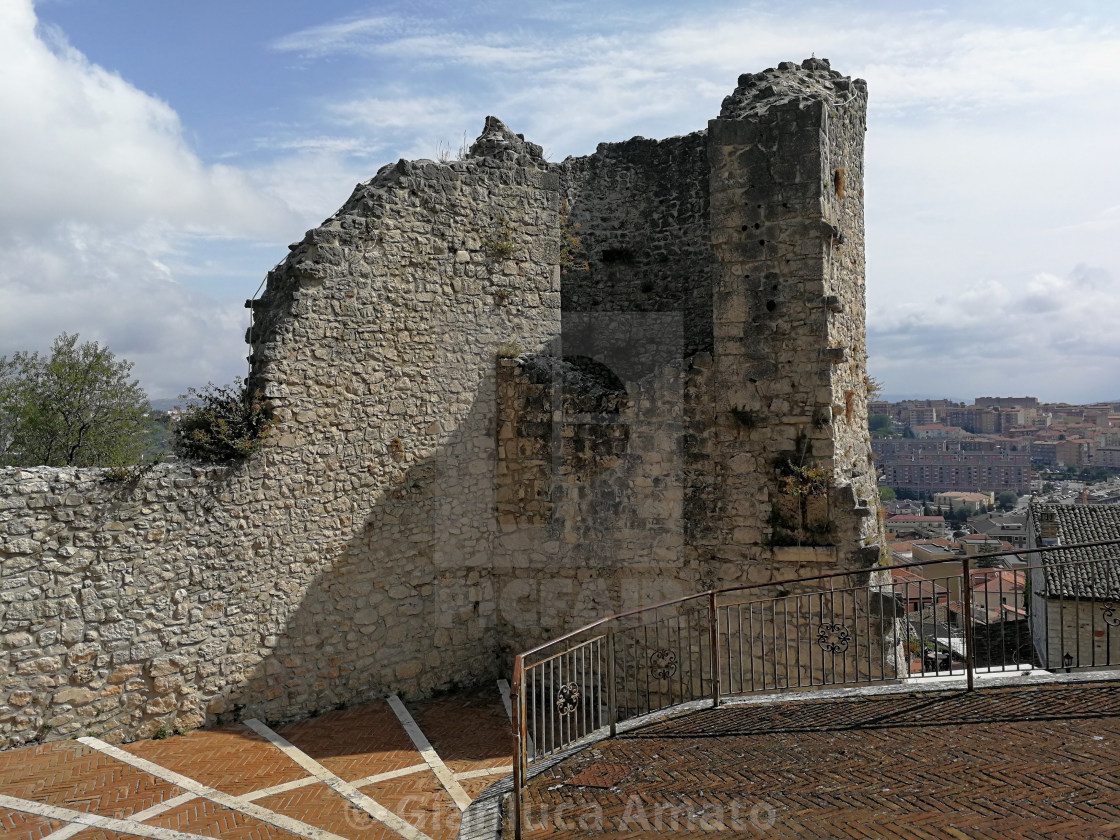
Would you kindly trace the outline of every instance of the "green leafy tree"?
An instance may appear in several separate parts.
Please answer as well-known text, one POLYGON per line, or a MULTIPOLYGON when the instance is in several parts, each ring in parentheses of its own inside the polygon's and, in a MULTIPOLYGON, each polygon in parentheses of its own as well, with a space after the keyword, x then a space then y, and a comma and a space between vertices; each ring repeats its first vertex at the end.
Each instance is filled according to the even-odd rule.
POLYGON ((870 431, 889 431, 891 428, 891 421, 888 415, 877 414, 869 416, 868 426, 870 431))
POLYGON ((143 453, 149 437, 149 400, 137 381, 129 379, 132 363, 118 358, 107 348, 95 342, 78 343, 78 334, 61 333, 53 342, 49 356, 18 351, 10 358, 0 356, 0 464, 15 466, 122 466, 136 463, 143 453))
POLYGON ((884 502, 896 500, 897 496, 896 492, 891 488, 886 486, 880 486, 878 489, 880 501, 884 502))
POLYGON ((1018 502, 1018 495, 1012 491, 1002 491, 997 496, 997 505, 1004 510, 1010 510, 1014 508, 1018 502))

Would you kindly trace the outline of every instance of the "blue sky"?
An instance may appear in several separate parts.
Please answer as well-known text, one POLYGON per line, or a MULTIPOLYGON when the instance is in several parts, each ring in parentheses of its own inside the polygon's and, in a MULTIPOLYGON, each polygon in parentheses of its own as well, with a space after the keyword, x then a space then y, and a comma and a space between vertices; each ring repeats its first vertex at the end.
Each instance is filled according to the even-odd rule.
POLYGON ((802 3, 416 2, 303 1, 0 0, 0 354, 45 347, 63 329, 102 341, 137 364, 134 371, 154 397, 244 373, 245 300, 294 239, 337 209, 356 183, 398 157, 430 157, 473 138, 491 113, 544 147, 552 160, 593 152, 596 142, 673 135, 704 127, 740 74, 817 54, 842 72, 868 79, 871 103, 867 141, 868 326, 871 369, 892 393, 959 397, 1027 393, 1071 402, 1120 397, 1120 175, 1114 148, 1120 133, 1120 3, 802 3))

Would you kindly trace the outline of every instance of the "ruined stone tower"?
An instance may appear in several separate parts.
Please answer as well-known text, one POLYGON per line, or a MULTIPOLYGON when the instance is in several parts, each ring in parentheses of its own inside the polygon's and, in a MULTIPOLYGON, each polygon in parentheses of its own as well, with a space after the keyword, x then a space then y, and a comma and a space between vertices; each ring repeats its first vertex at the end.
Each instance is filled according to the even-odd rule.
POLYGON ((275 404, 278 428, 259 455, 228 471, 167 464, 129 487, 104 486, 97 471, 9 470, 0 474, 0 498, 17 528, 0 548, 5 575, 47 568, 0 606, 5 633, 28 636, 8 657, 0 722, 0 744, 26 741, 45 723, 61 738, 80 728, 118 739, 240 715, 280 720, 397 691, 414 693, 500 674, 510 652, 623 608, 719 585, 870 566, 879 558, 866 420, 862 158, 866 87, 811 59, 743 77, 707 130, 660 141, 637 138, 554 164, 494 117, 461 161, 401 161, 383 168, 270 272, 263 296, 251 302, 251 377, 275 404))

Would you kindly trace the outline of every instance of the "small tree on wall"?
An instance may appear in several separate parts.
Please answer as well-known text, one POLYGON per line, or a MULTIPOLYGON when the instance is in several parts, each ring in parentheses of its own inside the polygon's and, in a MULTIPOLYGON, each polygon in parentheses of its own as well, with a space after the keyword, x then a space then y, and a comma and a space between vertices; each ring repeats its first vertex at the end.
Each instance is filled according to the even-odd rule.
POLYGON ((273 413, 272 407, 262 394, 250 390, 246 382, 238 378, 232 386, 217 386, 211 383, 201 390, 191 388, 183 398, 191 405, 176 425, 173 435, 173 448, 178 455, 188 459, 209 462, 220 462, 244 459, 260 448, 271 429, 273 413))

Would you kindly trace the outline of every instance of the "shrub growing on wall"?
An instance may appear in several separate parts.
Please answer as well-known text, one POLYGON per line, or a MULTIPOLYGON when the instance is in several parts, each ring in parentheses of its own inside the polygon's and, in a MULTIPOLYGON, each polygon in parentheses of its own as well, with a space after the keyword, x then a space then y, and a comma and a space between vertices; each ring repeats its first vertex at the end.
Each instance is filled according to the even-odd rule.
POLYGON ((232 386, 217 386, 211 383, 201 390, 191 388, 183 398, 191 405, 178 421, 173 434, 173 450, 180 456, 194 461, 219 462, 243 459, 260 448, 272 425, 272 407, 259 392, 251 392, 246 382, 238 378, 232 386))

